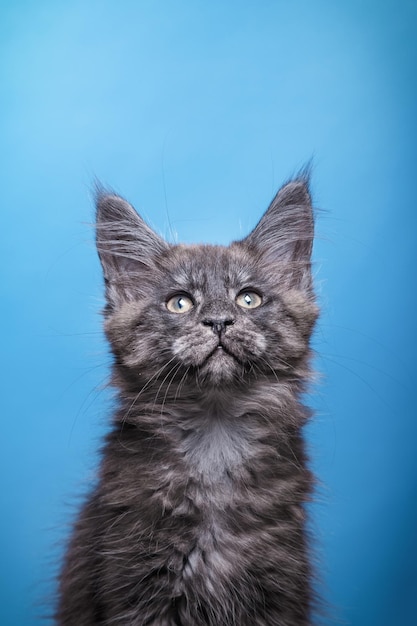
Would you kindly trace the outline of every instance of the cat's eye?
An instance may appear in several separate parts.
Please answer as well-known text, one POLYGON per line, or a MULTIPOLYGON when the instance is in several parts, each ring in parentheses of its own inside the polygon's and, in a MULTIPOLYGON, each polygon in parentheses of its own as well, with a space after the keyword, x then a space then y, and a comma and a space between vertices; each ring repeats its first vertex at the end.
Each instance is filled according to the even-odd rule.
POLYGON ((251 291, 244 291, 237 295, 236 299, 236 303, 241 307, 247 309, 253 309, 259 307, 262 303, 262 298, 257 292, 251 291))
POLYGON ((185 313, 189 311, 193 308, 194 304, 191 298, 183 294, 176 294, 170 298, 166 303, 166 307, 170 312, 180 314, 185 313))

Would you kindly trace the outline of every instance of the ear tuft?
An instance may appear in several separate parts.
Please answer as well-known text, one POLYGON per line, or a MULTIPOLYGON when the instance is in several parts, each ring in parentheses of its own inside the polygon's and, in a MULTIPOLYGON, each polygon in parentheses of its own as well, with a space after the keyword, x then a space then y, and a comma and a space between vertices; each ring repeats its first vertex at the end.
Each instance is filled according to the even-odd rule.
POLYGON ((96 185, 96 242, 106 284, 106 295, 110 305, 116 304, 121 300, 134 298, 135 284, 139 284, 145 270, 154 267, 155 259, 168 248, 168 244, 148 226, 131 205, 117 194, 105 191, 101 186, 96 185))
POLYGON ((314 219, 309 186, 309 170, 305 169, 298 176, 281 187, 263 216, 252 232, 241 242, 257 250, 267 262, 272 264, 279 269, 281 278, 290 286, 310 288, 311 284, 311 257, 314 233, 314 219))

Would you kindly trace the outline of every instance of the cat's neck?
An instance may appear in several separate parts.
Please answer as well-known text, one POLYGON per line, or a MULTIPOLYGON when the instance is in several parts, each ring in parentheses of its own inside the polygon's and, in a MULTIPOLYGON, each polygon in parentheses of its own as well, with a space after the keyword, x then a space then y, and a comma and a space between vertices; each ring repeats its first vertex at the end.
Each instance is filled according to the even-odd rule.
POLYGON ((152 442, 153 460, 162 458, 169 471, 180 464, 184 473, 184 481, 196 476, 205 486, 222 484, 222 490, 228 475, 232 489, 235 480, 249 480, 245 473, 247 463, 256 458, 256 466, 260 473, 276 466, 277 454, 282 468, 283 459, 288 459, 289 467, 294 465, 294 438, 299 438, 299 429, 305 422, 308 413, 299 402, 296 384, 291 381, 274 379, 253 379, 246 385, 239 381, 225 386, 196 385, 189 381, 176 388, 171 385, 151 384, 136 391, 120 393, 120 405, 113 434, 116 438, 118 448, 121 442, 127 454, 148 454, 148 442, 152 442))
POLYGON ((158 415, 158 423, 165 424, 174 423, 183 428, 203 427, 206 422, 213 423, 217 421, 221 423, 234 422, 249 416, 262 421, 276 419, 277 414, 284 416, 294 410, 298 403, 298 387, 295 381, 279 380, 273 376, 270 380, 266 377, 214 386, 198 384, 194 381, 183 382, 179 385, 159 382, 144 383, 142 387, 123 389, 120 394, 121 410, 125 421, 135 423, 152 424, 158 415))

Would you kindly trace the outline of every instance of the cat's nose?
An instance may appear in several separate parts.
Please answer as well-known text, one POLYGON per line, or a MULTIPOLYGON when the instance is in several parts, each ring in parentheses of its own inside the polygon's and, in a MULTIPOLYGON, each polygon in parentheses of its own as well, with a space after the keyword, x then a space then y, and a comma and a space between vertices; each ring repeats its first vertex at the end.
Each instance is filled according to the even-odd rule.
POLYGON ((225 319, 205 319, 202 321, 203 325, 212 327, 213 332, 217 333, 219 336, 226 331, 227 326, 234 325, 234 319, 230 318, 225 319))

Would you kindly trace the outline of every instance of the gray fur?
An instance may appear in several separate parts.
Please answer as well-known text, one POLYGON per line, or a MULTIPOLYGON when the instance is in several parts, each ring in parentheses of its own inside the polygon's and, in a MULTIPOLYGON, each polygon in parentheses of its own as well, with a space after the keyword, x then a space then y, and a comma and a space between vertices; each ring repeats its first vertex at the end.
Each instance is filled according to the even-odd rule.
POLYGON ((62 626, 122 625, 153 626, 300 626, 310 624, 312 608, 311 569, 305 525, 305 504, 310 496, 313 480, 307 467, 301 430, 309 414, 299 400, 309 375, 310 337, 318 313, 312 289, 310 259, 313 237, 313 216, 306 178, 301 177, 283 186, 252 233, 228 247, 169 245, 153 232, 123 198, 100 191, 97 200, 97 244, 106 284, 105 330, 114 355, 112 383, 117 389, 118 407, 103 449, 98 484, 86 502, 75 525, 60 578, 60 593, 55 622, 62 626), (188 294, 195 306, 187 313, 171 313, 165 303, 176 293, 188 294), (242 309, 235 298, 243 290, 254 290, 263 297, 259 308, 242 309))

